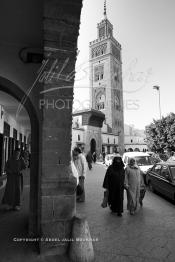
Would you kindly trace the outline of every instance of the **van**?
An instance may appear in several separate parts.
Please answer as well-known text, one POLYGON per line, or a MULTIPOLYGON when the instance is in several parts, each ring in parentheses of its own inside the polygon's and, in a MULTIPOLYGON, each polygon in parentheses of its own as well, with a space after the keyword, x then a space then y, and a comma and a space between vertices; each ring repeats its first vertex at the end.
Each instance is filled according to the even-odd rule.
POLYGON ((134 158, 136 162, 136 163, 140 168, 144 175, 144 179, 145 181, 145 176, 148 170, 152 168, 153 164, 154 164, 152 158, 148 153, 140 152, 127 152, 125 153, 124 153, 122 158, 123 162, 125 165, 126 166, 129 162, 130 158, 134 158))

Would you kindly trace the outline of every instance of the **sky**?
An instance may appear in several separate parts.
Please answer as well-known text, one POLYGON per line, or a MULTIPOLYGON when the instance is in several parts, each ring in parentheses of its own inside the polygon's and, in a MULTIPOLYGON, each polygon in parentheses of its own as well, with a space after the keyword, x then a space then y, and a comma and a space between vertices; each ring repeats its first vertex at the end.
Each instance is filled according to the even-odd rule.
MULTIPOLYGON (((160 115, 159 106, 159 92, 152 87, 157 84, 160 88, 160 102, 162 115, 165 116, 171 112, 175 112, 174 99, 174 93, 173 86, 175 82, 175 33, 174 29, 175 21, 175 17, 174 13, 175 7, 175 0, 107 0, 107 17, 113 25, 113 34, 116 39, 122 46, 122 67, 124 107, 124 123, 133 125, 137 128, 143 129, 155 119, 159 119, 160 115)), ((97 25, 103 18, 104 0, 84 0, 81 16, 81 22, 78 41, 78 48, 79 52, 76 64, 75 90, 74 95, 74 110, 87 108, 89 104, 89 74, 88 70, 89 64, 89 42, 97 39, 97 25)))

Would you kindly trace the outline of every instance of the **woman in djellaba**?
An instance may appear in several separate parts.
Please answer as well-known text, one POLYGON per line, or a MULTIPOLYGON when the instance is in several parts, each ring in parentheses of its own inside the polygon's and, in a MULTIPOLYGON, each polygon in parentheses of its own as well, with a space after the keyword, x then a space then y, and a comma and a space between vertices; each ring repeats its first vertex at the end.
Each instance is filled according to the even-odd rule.
POLYGON ((118 216, 122 216, 123 210, 124 190, 124 180, 125 176, 124 165, 122 159, 120 155, 119 155, 115 157, 114 158, 112 163, 113 164, 109 166, 106 172, 103 184, 103 188, 105 188, 108 192, 108 204, 110 208, 113 213, 117 213, 118 216))
POLYGON ((2 200, 2 204, 6 205, 6 210, 20 210, 21 200, 21 196, 23 184, 22 182, 23 180, 21 171, 25 169, 26 167, 26 165, 23 159, 21 158, 20 157, 20 150, 18 149, 17 148, 14 152, 13 156, 8 160, 6 164, 5 169, 7 176, 7 181, 4 195, 2 200))
POLYGON ((139 165, 138 167, 134 158, 131 158, 125 170, 125 187, 127 191, 127 208, 131 215, 134 215, 135 211, 137 210, 139 206, 139 201, 141 205, 142 203, 138 200, 140 200, 140 191, 143 178, 139 165))

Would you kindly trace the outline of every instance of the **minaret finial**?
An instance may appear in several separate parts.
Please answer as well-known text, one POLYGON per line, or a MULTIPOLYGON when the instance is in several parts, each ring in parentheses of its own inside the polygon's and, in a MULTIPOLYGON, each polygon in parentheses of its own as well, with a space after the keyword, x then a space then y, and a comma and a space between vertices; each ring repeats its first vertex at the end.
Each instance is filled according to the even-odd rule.
POLYGON ((107 18, 106 5, 106 0, 104 2, 104 17, 107 18))

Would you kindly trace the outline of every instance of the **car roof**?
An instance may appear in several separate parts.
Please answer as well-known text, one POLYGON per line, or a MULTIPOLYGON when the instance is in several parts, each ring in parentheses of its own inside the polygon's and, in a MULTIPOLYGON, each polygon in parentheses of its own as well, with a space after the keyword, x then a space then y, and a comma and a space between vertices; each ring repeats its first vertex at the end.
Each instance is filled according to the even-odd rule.
POLYGON ((122 155, 124 156, 132 157, 139 156, 151 156, 147 153, 143 152, 127 152, 122 155))
POLYGON ((168 161, 166 162, 160 162, 156 163, 157 166, 157 164, 170 166, 175 166, 175 161, 168 161))

